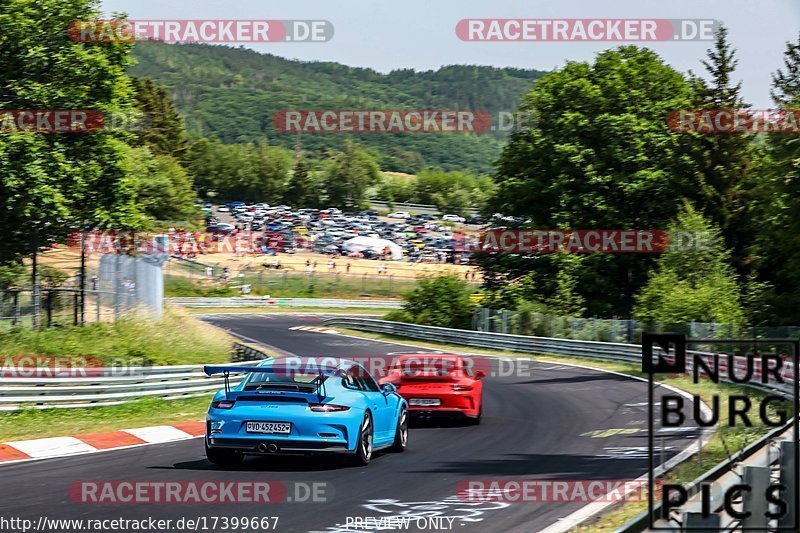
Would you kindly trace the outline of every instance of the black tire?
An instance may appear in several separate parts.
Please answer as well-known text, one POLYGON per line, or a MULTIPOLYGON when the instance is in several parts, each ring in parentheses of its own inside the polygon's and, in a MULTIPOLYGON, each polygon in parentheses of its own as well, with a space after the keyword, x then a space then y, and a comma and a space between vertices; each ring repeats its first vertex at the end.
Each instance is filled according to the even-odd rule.
POLYGON ((225 467, 232 467, 240 465, 244 458, 243 454, 235 450, 230 450, 209 448, 208 444, 205 442, 205 450, 207 459, 214 465, 225 467))
POLYGON ((368 411, 364 417, 359 432, 358 440, 354 457, 354 463, 358 466, 364 466, 368 465, 372 457, 374 438, 374 429, 371 415, 368 411))
POLYGON ((397 453, 404 452, 407 446, 408 436, 408 413, 406 409, 403 409, 399 417, 394 441, 392 445, 389 449, 389 451, 397 453))
POLYGON ((469 425, 480 425, 481 421, 482 413, 482 404, 481 402, 481 408, 480 406, 478 414, 475 418, 471 418, 467 421, 469 425))

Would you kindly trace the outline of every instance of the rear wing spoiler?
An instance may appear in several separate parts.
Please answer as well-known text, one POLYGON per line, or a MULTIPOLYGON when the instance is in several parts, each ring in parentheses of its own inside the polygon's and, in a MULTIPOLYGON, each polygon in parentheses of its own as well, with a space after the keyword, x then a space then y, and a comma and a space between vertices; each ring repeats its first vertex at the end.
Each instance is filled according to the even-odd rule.
POLYGON ((215 366, 207 365, 203 367, 204 373, 209 376, 220 374, 249 373, 254 373, 258 372, 263 373, 276 373, 276 370, 271 367, 245 366, 215 366))
MULTIPOLYGON (((275 374, 281 372, 285 372, 286 368, 280 368, 257 366, 235 366, 231 365, 225 366, 219 366, 207 365, 203 367, 204 373, 208 376, 222 374, 224 378, 224 383, 226 400, 230 394, 230 382, 229 378, 230 374, 243 373, 270 373, 275 374)), ((324 382, 326 377, 332 375, 329 373, 324 373, 321 369, 317 372, 319 381, 317 388, 317 396, 320 403, 326 395, 324 382)))

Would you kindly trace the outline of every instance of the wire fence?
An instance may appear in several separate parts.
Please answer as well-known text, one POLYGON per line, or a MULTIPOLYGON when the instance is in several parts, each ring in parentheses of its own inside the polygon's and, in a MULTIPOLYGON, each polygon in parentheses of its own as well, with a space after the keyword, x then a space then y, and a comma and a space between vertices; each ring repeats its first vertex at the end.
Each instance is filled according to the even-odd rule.
POLYGON ((126 314, 137 313, 160 316, 163 306, 162 257, 150 255, 136 257, 117 254, 106 254, 101 257, 97 269, 87 269, 84 283, 79 274, 60 282, 55 286, 37 277, 37 284, 27 287, 17 287, 0 290, 0 330, 17 327, 42 328, 85 325, 89 323, 113 321, 126 314))
POLYGON ((394 297, 400 296, 416 287, 418 282, 415 278, 401 277, 390 274, 377 275, 364 273, 352 274, 345 271, 332 272, 320 271, 305 272, 279 268, 240 268, 226 271, 222 266, 206 264, 190 260, 171 260, 165 266, 165 292, 167 296, 175 297, 192 296, 219 296, 230 295, 230 289, 235 289, 244 294, 278 297, 348 297, 371 296, 394 297))
POLYGON ((35 291, 29 288, 0 291, 0 329, 7 329, 15 327, 41 328, 75 326, 96 322, 110 322, 133 310, 137 305, 136 295, 127 287, 117 291, 95 290, 88 289, 82 294, 79 288, 41 288, 35 291))
POLYGON ((479 307, 474 309, 472 329, 478 331, 606 342, 640 343, 642 331, 654 333, 667 332, 682 332, 693 338, 719 339, 728 338, 800 338, 800 326, 767 327, 746 327, 727 324, 695 322, 667 324, 663 323, 649 324, 632 319, 609 319, 568 317, 525 311, 498 310, 479 307))

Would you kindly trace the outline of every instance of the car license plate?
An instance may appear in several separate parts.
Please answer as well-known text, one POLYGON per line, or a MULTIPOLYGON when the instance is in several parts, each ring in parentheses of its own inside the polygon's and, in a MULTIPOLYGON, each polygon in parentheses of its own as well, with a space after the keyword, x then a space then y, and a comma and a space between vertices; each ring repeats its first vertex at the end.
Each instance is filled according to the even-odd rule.
POLYGON ((246 422, 246 431, 249 433, 282 434, 289 434, 291 431, 291 423, 275 422, 254 422, 246 422))
POLYGON ((416 398, 412 398, 408 401, 410 406, 422 406, 427 407, 438 406, 442 403, 440 399, 416 398))

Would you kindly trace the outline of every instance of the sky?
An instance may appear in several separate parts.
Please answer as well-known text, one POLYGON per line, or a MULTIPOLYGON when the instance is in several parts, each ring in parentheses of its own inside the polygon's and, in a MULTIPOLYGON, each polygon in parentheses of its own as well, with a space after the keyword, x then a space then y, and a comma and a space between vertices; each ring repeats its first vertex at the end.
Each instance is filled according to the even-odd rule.
MULTIPOLYGON (((458 20, 480 18, 573 19, 620 18, 717 19, 728 27, 730 40, 736 49, 739 65, 735 75, 742 84, 744 99, 758 109, 771 107, 770 88, 771 74, 781 67, 787 41, 797 41, 800 31, 800 2, 796 0, 560 0, 407 0, 391 3, 379 0, 102 0, 102 9, 108 14, 124 11, 131 19, 150 20, 212 19, 329 20, 336 31, 331 41, 320 43, 264 43, 244 46, 283 57, 311 61, 333 61, 352 66, 367 67, 383 72, 404 68, 420 70, 436 69, 444 65, 465 64, 552 70, 569 60, 588 61, 598 52, 619 45, 611 42, 464 42, 457 37, 455 29, 458 20)), ((712 43, 705 41, 639 43, 652 49, 677 70, 704 73, 701 62, 712 43)))

